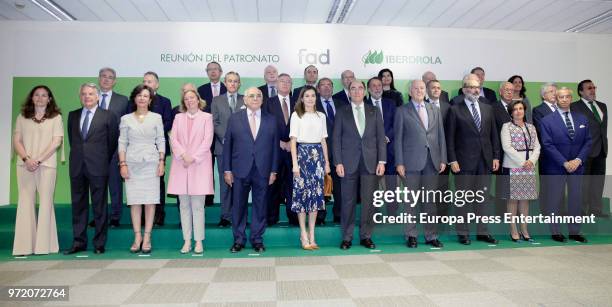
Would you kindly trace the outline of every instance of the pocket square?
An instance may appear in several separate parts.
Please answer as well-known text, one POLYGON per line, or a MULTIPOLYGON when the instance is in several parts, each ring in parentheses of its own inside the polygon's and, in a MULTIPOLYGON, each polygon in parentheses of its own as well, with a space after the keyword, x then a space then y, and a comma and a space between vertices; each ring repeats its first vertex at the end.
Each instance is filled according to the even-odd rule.
POLYGON ((246 105, 243 105, 239 108, 242 109, 246 109, 246 105))
POLYGON ((586 126, 581 124, 579 127, 581 129, 586 128, 586 126))

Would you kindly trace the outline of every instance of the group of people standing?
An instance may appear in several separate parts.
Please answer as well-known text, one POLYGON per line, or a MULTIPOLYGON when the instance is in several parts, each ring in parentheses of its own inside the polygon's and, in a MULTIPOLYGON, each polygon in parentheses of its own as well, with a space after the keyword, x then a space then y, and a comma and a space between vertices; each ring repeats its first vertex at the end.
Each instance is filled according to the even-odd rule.
MULTIPOLYGON (((64 253, 72 254, 86 250, 90 197, 95 219, 88 224, 95 227, 94 253, 104 253, 108 227, 119 227, 125 181, 127 204, 130 208, 134 239, 130 252, 151 253, 153 224, 164 226, 166 193, 177 195, 184 243, 180 253, 197 252, 204 252, 205 206, 212 201, 214 159, 220 176, 221 215, 218 227, 232 227, 234 242, 229 251, 240 252, 248 241, 257 253, 265 251, 263 236, 266 227, 278 223, 280 203, 284 203, 290 224, 299 225, 302 249, 318 250, 314 226, 323 224, 327 214, 325 185, 333 185, 333 220, 341 224, 341 249, 350 249, 353 241, 357 203, 361 203, 359 244, 374 249, 373 194, 378 189, 394 190, 401 185, 409 189, 448 190, 450 172, 454 173, 457 190, 488 190, 492 173, 497 174, 495 200, 506 204, 507 213, 528 215, 529 200, 539 199, 544 214, 559 214, 567 183, 568 215, 580 216, 582 209, 602 217, 601 200, 607 152, 607 106, 596 99, 594 82, 585 79, 577 87, 581 99, 572 103, 572 90, 548 82, 541 87, 542 104, 532 110, 520 75, 500 84, 499 95, 484 86, 484 70, 478 66, 463 78, 459 93, 452 100, 431 71, 423 74, 422 79, 411 81, 406 99, 395 87, 392 70, 384 69, 364 83, 348 69, 341 74, 343 89, 333 95, 333 80, 318 77, 318 69, 310 64, 304 71, 305 85, 292 90, 292 78, 270 65, 264 69, 265 84, 240 93, 240 75, 233 71, 223 74, 220 64, 213 61, 205 66, 210 82, 199 87, 187 83, 181 89, 181 103, 173 109, 169 99, 158 94, 159 78, 155 72, 144 73, 143 82, 134 88, 129 98, 113 92, 117 73, 111 68, 100 69, 98 83, 85 83, 79 88, 82 107, 69 113, 67 122, 74 244, 64 253), (247 239, 247 201, 252 191, 250 234, 247 239), (166 157, 171 156, 167 192, 165 186, 166 157), (542 189, 538 196, 536 170, 538 163, 542 189), (111 213, 108 217, 108 191, 111 196, 111 213)), ((50 89, 43 85, 32 88, 16 121, 14 136, 19 194, 13 255, 58 253, 59 249, 53 206, 58 148, 63 144, 64 129, 61 113, 50 89), (40 206, 38 218, 34 212, 37 192, 40 206)), ((386 206, 387 214, 424 212, 430 215, 489 215, 491 206, 470 204, 449 210, 453 204, 427 203, 414 207, 391 202, 386 206)), ((435 223, 424 225, 425 244, 442 248, 435 223)), ((509 226, 512 241, 533 241, 525 224, 509 226)), ((408 248, 418 247, 416 223, 406 223, 404 235, 408 248)), ((488 231, 486 223, 478 223, 476 239, 490 243, 499 243, 488 231)), ((459 243, 471 244, 468 224, 460 223, 456 227, 459 243)), ((570 224, 570 239, 586 243, 578 224, 570 224)), ((566 242, 558 224, 550 224, 553 240, 566 242)))

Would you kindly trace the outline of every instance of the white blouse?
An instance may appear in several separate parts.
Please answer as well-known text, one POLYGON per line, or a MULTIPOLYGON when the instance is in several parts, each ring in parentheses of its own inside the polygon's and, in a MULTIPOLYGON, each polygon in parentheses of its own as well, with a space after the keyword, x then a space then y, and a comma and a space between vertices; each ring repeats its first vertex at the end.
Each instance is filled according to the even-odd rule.
POLYGON ((290 137, 295 137, 298 143, 320 143, 322 139, 327 138, 326 114, 319 112, 314 113, 310 112, 305 112, 301 118, 293 111, 290 121, 290 137))

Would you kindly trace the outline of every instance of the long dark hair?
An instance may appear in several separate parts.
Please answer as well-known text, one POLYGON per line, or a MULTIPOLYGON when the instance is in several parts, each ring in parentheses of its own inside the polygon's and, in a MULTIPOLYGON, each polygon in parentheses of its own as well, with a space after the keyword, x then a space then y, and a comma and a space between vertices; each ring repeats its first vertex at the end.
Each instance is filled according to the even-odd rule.
POLYGON ((37 85, 30 91, 22 106, 21 111, 21 115, 25 118, 29 119, 34 118, 35 114, 35 106, 33 100, 33 96, 37 89, 44 89, 47 93, 49 98, 49 102, 46 108, 44 117, 49 119, 61 114, 61 110, 57 105, 54 97, 52 92, 48 86, 42 85, 37 85))
POLYGON ((151 102, 149 103, 148 110, 150 110, 151 106, 156 98, 153 90, 149 86, 142 84, 138 84, 132 91, 130 96, 130 100, 132 105, 132 111, 136 111, 137 107, 135 100, 136 96, 142 92, 142 91, 147 90, 149 91, 150 95, 151 102))
POLYGON ((526 97, 526 89, 525 87, 523 78, 519 75, 514 75, 508 79, 508 82, 514 83, 513 82, 516 78, 520 79, 522 83, 522 87, 520 91, 520 97, 522 98, 526 97))
MULTIPOLYGON (((305 85, 300 92, 295 108, 295 111, 300 119, 306 112, 305 105, 303 101, 303 98, 306 92, 310 90, 314 91, 315 95, 317 94, 317 91, 315 87, 309 85, 305 85)), ((316 110, 316 101, 315 103, 315 112, 316 110)))
POLYGON ((390 69, 386 68, 382 69, 381 69, 378 74, 378 77, 382 80, 384 71, 385 72, 388 72, 390 75, 392 79, 390 85, 390 89, 396 91, 397 91, 394 85, 394 78, 393 73, 390 69))

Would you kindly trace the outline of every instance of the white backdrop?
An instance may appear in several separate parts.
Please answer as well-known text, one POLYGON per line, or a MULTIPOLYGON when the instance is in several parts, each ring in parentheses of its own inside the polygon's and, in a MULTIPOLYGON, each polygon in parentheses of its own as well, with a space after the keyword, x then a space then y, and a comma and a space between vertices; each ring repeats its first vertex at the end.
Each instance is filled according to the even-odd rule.
POLYGON ((3 108, 0 114, 0 204, 8 204, 11 145, 11 117, 12 77, 17 76, 52 76, 71 77, 94 76, 100 67, 112 66, 119 72, 119 76, 141 76, 144 71, 153 70, 163 77, 204 77, 204 64, 213 58, 221 63, 226 71, 235 70, 245 77, 261 77, 265 66, 271 63, 277 66, 279 70, 300 78, 305 66, 313 62, 319 69, 319 76, 338 77, 343 70, 352 69, 358 77, 368 77, 384 67, 392 68, 397 79, 419 78, 424 70, 434 70, 440 80, 458 80, 473 66, 483 66, 487 73, 487 80, 505 80, 509 75, 520 74, 528 81, 576 82, 589 77, 598 85, 598 99, 609 102, 612 97, 612 62, 608 59, 612 51, 612 35, 599 35, 447 29, 416 29, 389 27, 329 25, 214 23, 110 23, 0 22, 0 102, 3 108), (371 52, 382 52, 381 63, 365 64, 364 57, 371 52))

